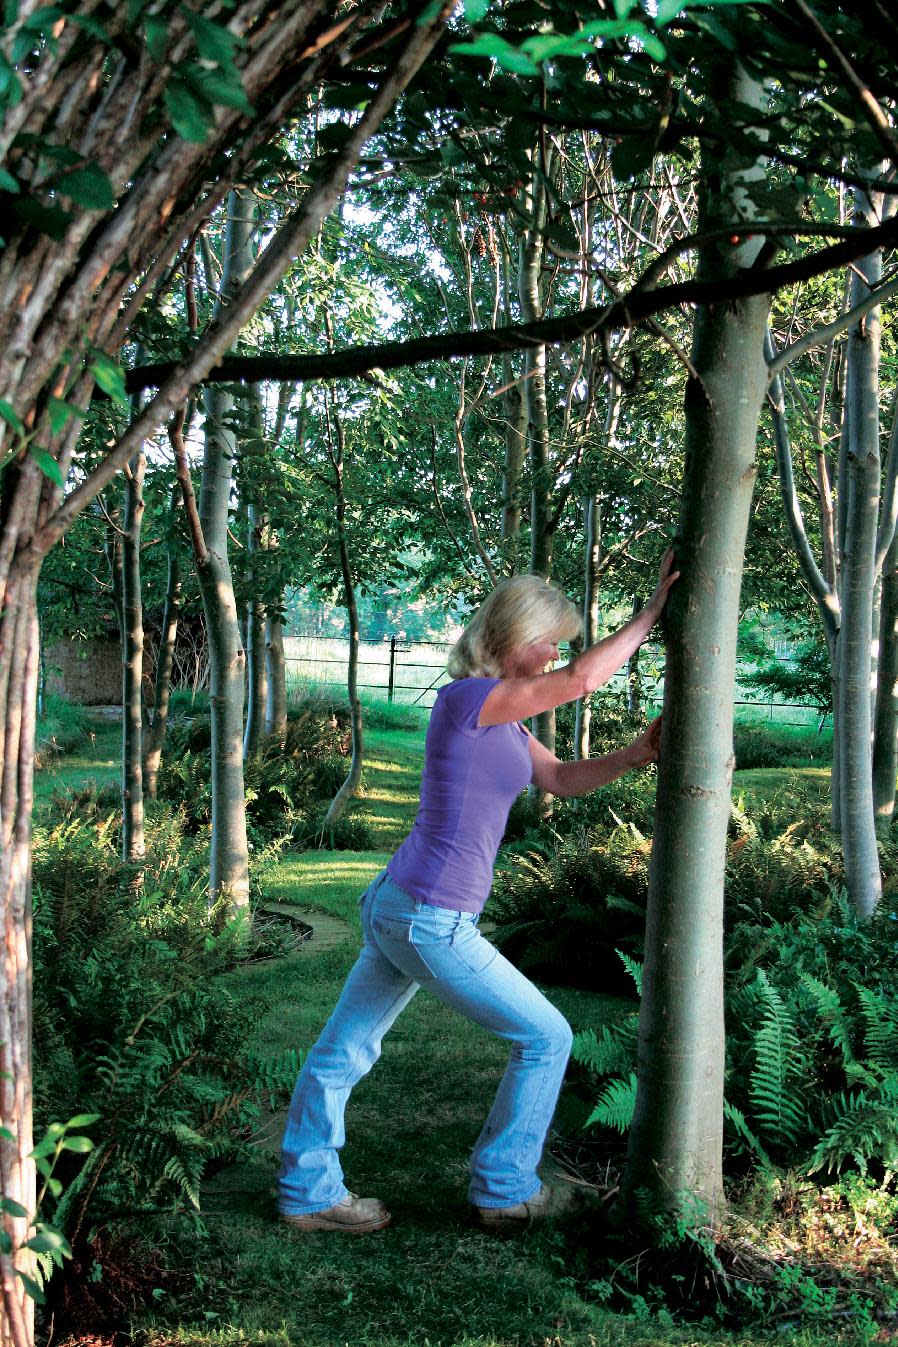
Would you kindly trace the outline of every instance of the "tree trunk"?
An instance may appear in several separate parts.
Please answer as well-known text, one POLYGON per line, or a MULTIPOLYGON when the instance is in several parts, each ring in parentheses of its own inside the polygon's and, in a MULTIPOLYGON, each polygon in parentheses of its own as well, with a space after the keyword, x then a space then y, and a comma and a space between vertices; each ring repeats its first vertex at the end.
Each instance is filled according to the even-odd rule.
MULTIPOLYGON (((39 659, 39 640, 36 607, 37 567, 30 571, 22 568, 7 586, 0 627, 0 693, 3 710, 3 732, 0 738, 0 877, 4 899, 4 972, 0 1002, 0 1112, 4 1127, 0 1140, 0 1192, 29 1212, 28 1220, 3 1213, 0 1222, 14 1249, 19 1251, 27 1235, 36 1200, 35 1167, 29 1156, 32 1149, 31 1028, 31 832, 36 694, 39 659)), ((6 1251, 0 1253, 0 1286, 3 1308, 3 1343, 26 1347, 33 1341, 33 1305, 14 1269, 32 1272, 31 1259, 23 1252, 15 1259, 6 1251)))
POLYGON ((167 583, 155 675, 154 702, 151 720, 144 736, 144 787, 147 798, 156 799, 158 790, 158 773, 167 725, 174 655, 182 598, 182 582, 178 544, 174 530, 174 522, 181 500, 179 488, 174 487, 170 504, 170 535, 168 545, 167 583))
POLYGON ((878 835, 888 836, 894 811, 898 770, 898 534, 888 550, 883 570, 880 613, 879 644, 879 669, 874 723, 873 784, 876 830, 878 835))
MULTIPOLYGON (((846 885, 850 901, 858 914, 869 918, 881 897, 881 880, 875 830, 871 733, 871 624, 876 574, 875 556, 880 488, 879 393, 880 309, 874 308, 851 330, 848 349, 847 431, 846 478, 840 478, 840 496, 847 494, 840 572, 842 619, 839 641, 839 694, 838 717, 840 772, 841 825, 846 885)), ((850 307, 862 301, 881 277, 881 252, 862 258, 850 275, 850 307)), ((875 205, 861 189, 856 189, 854 223, 859 227, 875 222, 875 205)))
MULTIPOLYGON (((267 698, 265 629, 266 623, 264 605, 254 597, 247 602, 246 615, 247 645, 246 649, 247 669, 247 712, 244 739, 244 758, 248 758, 257 752, 265 734, 265 722, 267 698)), ((252 557, 259 550, 261 525, 255 504, 249 504, 247 518, 247 548, 249 555, 250 584, 255 588, 256 580, 253 572, 252 557)))
MULTIPOLYGON (((583 649, 595 644, 597 636, 599 595, 598 568, 601 550, 601 504, 598 496, 589 496, 584 502, 584 592, 583 615, 583 649)), ((574 759, 585 759, 589 757, 590 745, 591 710, 588 699, 577 699, 575 710, 574 759)))
MULTIPOLYGON (((551 573, 554 535, 550 528, 552 478, 551 474, 549 424, 546 382, 546 346, 538 344, 526 349, 524 361, 523 382, 531 476, 531 505, 530 518, 531 540, 530 571, 548 579, 551 573)), ((543 301, 540 281, 545 245, 544 233, 547 219, 546 189, 541 165, 541 172, 534 171, 531 183, 530 217, 520 244, 519 277, 519 299, 522 322, 536 321, 543 316, 543 301)), ((532 717, 533 733, 540 743, 554 754, 556 745, 556 711, 552 709, 532 717)), ((537 790, 540 816, 550 817, 553 796, 537 790)))
MULTIPOLYGON (((627 704, 628 712, 631 717, 638 717, 642 710, 641 687, 639 668, 639 648, 630 657, 627 664, 627 704)), ((633 597, 632 617, 640 611, 642 605, 638 596, 633 597)))
POLYGON ((121 635, 122 661, 122 799, 123 803, 122 858, 124 862, 139 862, 145 854, 143 780, 142 764, 144 631, 140 557, 142 526, 144 511, 143 488, 146 465, 146 454, 141 450, 133 457, 125 486, 125 505, 123 513, 123 537, 121 541, 122 569, 122 613, 123 625, 121 635))
MULTIPOLYGON (((233 398, 223 387, 212 385, 204 390, 205 446, 200 495, 200 522, 207 551, 197 568, 209 646, 211 727, 212 825, 210 864, 210 893, 213 900, 226 895, 230 915, 249 914, 248 852, 243 765, 245 655, 240 636, 237 608, 228 556, 228 522, 235 453, 234 433, 225 423, 233 408, 233 398)), ((224 306, 252 268, 252 236, 256 206, 251 195, 234 191, 229 194, 223 264, 222 297, 224 306)))
MULTIPOLYGON (((692 359, 697 375, 688 382, 685 404, 686 450, 677 561, 682 576, 668 603, 664 717, 647 914, 644 983, 639 1032, 639 1086, 619 1207, 632 1217, 644 1191, 659 1208, 687 1210, 693 1193, 712 1215, 722 1202, 722 1116, 724 1061, 722 932, 725 856, 733 764, 732 731, 739 599, 745 542, 754 482, 757 427, 767 381, 763 349, 768 300, 761 297, 697 309, 692 359)), ((741 197, 739 169, 728 175, 725 160, 705 176, 705 222, 732 219, 735 204, 746 214, 751 205, 741 197), (722 176, 723 201, 716 203, 709 196, 718 171, 722 176)), ((701 275, 722 278, 754 262, 761 243, 751 238, 736 249, 706 245, 699 254, 701 275)), ((728 94, 743 104, 760 102, 759 84, 737 73, 728 94)))
POLYGON ((265 630, 266 681, 267 692, 265 722, 266 735, 283 742, 287 729, 287 708, 286 663, 284 651, 284 626, 279 618, 266 611, 265 630))
POLYGON ((346 504, 342 489, 342 478, 340 478, 337 512, 340 560, 349 630, 349 653, 347 673, 347 693, 350 706, 352 745, 350 768, 346 778, 329 806, 323 825, 323 831, 333 830, 344 814, 360 783, 363 765, 364 742, 362 709, 358 691, 358 670, 360 639, 359 618, 345 527, 346 504))

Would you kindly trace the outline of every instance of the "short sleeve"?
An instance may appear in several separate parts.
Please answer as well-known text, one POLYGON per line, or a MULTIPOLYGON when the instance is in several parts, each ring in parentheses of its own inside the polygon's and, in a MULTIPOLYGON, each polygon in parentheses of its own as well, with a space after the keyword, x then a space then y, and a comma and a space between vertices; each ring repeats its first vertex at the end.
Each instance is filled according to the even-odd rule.
POLYGON ((439 696, 447 715, 454 726, 465 733, 474 733, 479 729, 478 720, 481 709, 488 695, 500 680, 496 678, 469 677, 455 680, 441 689, 439 696))

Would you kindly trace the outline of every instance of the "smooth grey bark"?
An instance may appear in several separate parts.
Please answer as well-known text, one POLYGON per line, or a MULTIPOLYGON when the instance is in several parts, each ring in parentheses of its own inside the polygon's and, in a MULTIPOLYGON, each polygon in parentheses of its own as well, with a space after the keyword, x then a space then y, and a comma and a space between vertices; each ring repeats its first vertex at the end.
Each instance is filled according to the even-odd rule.
POLYGON ((122 798, 123 804, 122 859, 126 862, 139 861, 145 854, 143 776, 142 770, 144 629, 140 558, 142 526, 144 511, 143 486, 146 467, 146 454, 141 449, 132 459, 125 485, 125 501, 123 513, 123 536, 121 541, 122 609, 121 645, 122 649, 122 798))
MULTIPOLYGON (((601 502, 597 496, 593 495, 584 500, 584 542, 583 565, 584 587, 582 643, 584 650, 595 644, 597 637, 599 598, 598 572, 601 549, 601 502)), ((590 745, 591 711, 588 699, 580 698, 575 704, 574 757, 581 760, 589 757, 590 745)))
MULTIPOLYGON (((531 540, 530 571, 548 579, 551 573, 554 536, 551 526, 551 485, 549 419, 547 397, 547 358, 545 344, 536 344, 525 351, 523 378, 524 400, 527 418, 527 438, 531 475, 531 499, 530 520, 531 540)), ((543 300, 541 278, 548 210, 546 179, 550 170, 546 162, 534 167, 530 188, 530 214, 519 245, 518 291, 521 319, 525 324, 543 317, 543 300)), ((532 718, 533 733, 540 743, 554 754, 556 745, 556 714, 554 708, 532 718)), ((553 796, 537 791, 540 812, 544 817, 551 814, 553 796)), ((551 157, 551 148, 544 157, 551 157)))
MULTIPOLYGON (((599 575, 602 541, 601 503, 599 497, 594 494, 584 499, 583 610, 583 647, 587 648, 596 642, 598 633, 599 575)), ((603 430, 604 445, 611 446, 619 426, 622 404, 622 388, 619 380, 609 374, 608 385, 608 399, 603 430)), ((591 711, 588 700, 578 699, 575 710, 574 757, 582 759, 588 758, 590 750, 591 711)))
MULTIPOLYGON (((225 897, 230 916, 248 915, 249 906, 248 847, 246 825, 243 762, 245 655, 240 636, 237 608, 228 556, 228 522, 236 445, 233 431, 227 423, 234 401, 224 387, 213 385, 204 388, 205 442, 198 513, 207 555, 197 558, 197 573, 204 611, 210 662, 212 829, 210 855, 210 895, 213 900, 225 897)), ((229 194, 224 249, 221 295, 223 306, 241 285, 253 266, 252 239, 256 207, 252 195, 233 191, 229 194)))
POLYGON ((323 832, 334 829, 345 813, 361 782, 364 751, 364 730, 362 709, 358 688, 358 675, 360 640, 360 624, 346 526, 347 503, 345 489, 345 442, 342 421, 335 408, 328 413, 328 434, 333 437, 330 448, 333 471, 340 564, 349 631, 349 651, 347 671, 347 692, 350 708, 351 730, 351 760, 347 776, 329 806, 323 822, 323 832))
POLYGON ((168 545, 166 590, 155 673, 154 702, 151 717, 144 733, 143 754, 144 790, 147 798, 155 800, 158 790, 158 773, 167 726, 175 646, 182 602, 183 585, 178 544, 174 528, 174 521, 181 504, 180 489, 176 486, 172 492, 169 513, 170 524, 168 545))
MULTIPOLYGON (((849 332, 844 477, 839 477, 840 497, 846 496, 840 565, 842 621, 838 644, 839 671, 838 714, 841 831, 847 891, 854 910, 863 918, 873 914, 881 895, 881 877, 876 840, 873 789, 871 702, 871 627, 876 577, 876 547, 881 477, 879 403, 880 311, 875 306, 849 332)), ((882 255, 877 251, 861 259, 850 278, 850 307, 862 301, 881 277, 882 255)), ((856 189, 854 222, 857 227, 874 224, 878 203, 856 189)))
MULTIPOLYGON (((633 652, 627 663, 627 688, 626 692, 628 713, 634 717, 638 716, 642 709, 641 682, 639 668, 639 648, 633 652)), ((638 596, 634 596, 632 610, 632 616, 636 616, 642 606, 638 596)))
MULTIPOLYGON (((694 1194, 713 1217, 722 1203, 722 1159, 724 1052, 722 929, 723 887, 733 765, 732 733, 738 615, 745 542, 756 470, 756 436, 768 376, 762 350, 769 301, 762 296, 733 304, 717 304, 696 310, 692 362, 697 375, 688 381, 685 403, 686 451, 676 567, 683 573, 672 592, 666 615, 667 656, 661 753, 648 898, 643 992, 639 1031, 638 1092, 619 1204, 621 1214, 635 1216, 643 1189, 659 1208, 695 1211, 694 1194)), ((731 170, 725 161, 704 163, 704 219, 751 215, 751 203, 744 198, 744 172, 753 177, 764 169, 731 170), (711 197, 713 182, 721 182, 722 201, 711 197)), ((730 252, 705 244, 699 255, 700 274, 721 279, 754 262, 760 242, 751 238, 730 252)), ((741 103, 760 103, 760 86, 736 72, 727 95, 741 103)))
MULTIPOLYGON (((834 831, 841 831, 841 759, 839 727, 839 695, 840 679, 839 640, 842 618, 837 558, 835 552, 835 531, 828 469, 822 447, 818 453, 818 493, 821 505, 821 534, 823 542, 823 566, 818 566, 807 534, 803 512, 795 481, 790 438, 786 416, 784 387, 780 374, 776 373, 771 380, 768 392, 768 401, 773 427, 779 487, 789 534, 803 575, 820 614, 829 655, 834 725, 831 777, 831 825, 834 831)), ((775 367, 777 357, 769 330, 765 337, 765 357, 769 367, 775 367)))
POLYGON ((265 730, 267 736, 280 740, 285 738, 287 727, 287 708, 286 663, 284 649, 284 627, 279 617, 266 611, 265 627, 266 697, 265 730))
MULTIPOLYGON (((256 597, 248 599, 246 610, 247 710, 244 738, 244 757, 247 758, 256 753, 264 738, 267 697, 267 677, 265 631, 265 607, 256 597)), ((254 584, 252 556, 260 550, 260 533, 264 527, 255 504, 249 504, 247 512, 247 550, 249 554, 250 584, 254 584)))
POLYGON ((882 836, 888 835, 893 817, 898 775, 898 537, 894 537, 886 556, 882 576, 879 635, 879 661, 874 726, 872 772, 876 832, 882 836))

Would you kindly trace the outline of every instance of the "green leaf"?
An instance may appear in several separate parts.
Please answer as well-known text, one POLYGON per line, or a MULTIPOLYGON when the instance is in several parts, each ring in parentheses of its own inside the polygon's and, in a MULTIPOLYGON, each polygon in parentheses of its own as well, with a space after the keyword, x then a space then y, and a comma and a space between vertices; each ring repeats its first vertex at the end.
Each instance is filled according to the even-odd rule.
POLYGON ((77 1153, 87 1153, 93 1150, 95 1144, 91 1138, 84 1136, 65 1137, 62 1143, 62 1149, 77 1153))
POLYGON ((9 1234, 4 1230, 0 1230, 0 1253, 8 1254, 12 1252, 12 1240, 9 1234))
POLYGON ((7 169, 0 167, 0 189, 18 195, 21 191, 21 187, 18 181, 7 169))
POLYGON ((654 136, 627 136, 620 141, 613 150, 611 159, 614 176, 618 181, 626 181, 637 177, 650 170, 654 158, 655 142, 654 136))
POLYGON ((78 204, 88 209, 111 210, 115 205, 115 195, 112 182, 108 175, 96 163, 89 163, 66 174, 58 183, 58 189, 62 195, 67 196, 78 204))
MULTIPOLYGON (((15 1133, 10 1129, 4 1126, 0 1126, 0 1137, 14 1142, 17 1139, 15 1133)), ((5 403, 3 405, 7 407, 10 405, 5 403)))
POLYGON ((204 143, 213 124, 211 109, 206 102, 197 96, 184 80, 174 76, 166 88, 164 95, 166 106, 174 128, 181 138, 191 143, 204 143))
POLYGON ((235 69, 210 69, 193 64, 179 67, 184 78, 203 100, 211 105, 221 105, 235 108, 249 115, 253 115, 254 109, 248 99, 240 78, 239 72, 235 69))
POLYGON ((48 403, 48 409, 51 428, 53 434, 58 434, 73 416, 83 419, 85 414, 83 410, 55 396, 50 396, 48 403))
POLYGON ((93 16, 74 13, 69 16, 74 23, 88 33, 102 41, 107 45, 113 45, 112 40, 104 25, 93 16))
POLYGON ((64 480, 57 461, 46 448, 32 444, 27 447, 29 453, 45 476, 54 482, 60 488, 64 487, 64 480))
POLYGON ((482 21, 486 15, 489 9, 489 0, 465 0, 464 7, 464 16, 467 23, 471 25, 475 25, 482 21))
POLYGON ((26 1242, 25 1247, 36 1253, 46 1253, 59 1251, 66 1257, 72 1257, 71 1245, 61 1233, 49 1226, 45 1226, 26 1242))
POLYGON ((89 368, 98 386, 114 400, 130 408, 130 401, 125 386, 125 371, 110 357, 106 353, 99 351, 92 351, 89 368))
POLYGON ((5 1214, 22 1219, 28 1219, 29 1213, 26 1208, 16 1201, 8 1197, 4 1197, 0 1199, 0 1208, 5 1214))
POLYGON ((66 1124, 67 1128, 84 1127, 90 1126, 99 1121, 102 1115, 94 1113, 87 1113, 74 1116, 66 1124))
POLYGON ((185 5, 180 9, 193 32, 198 52, 203 59, 210 60, 222 66, 232 66, 234 58, 234 52, 240 39, 225 28, 192 11, 185 5))
MULTIPOLYGON (((17 434, 21 436, 25 434, 25 428, 20 418, 10 403, 4 399, 0 399, 0 417, 8 423, 17 434)), ((13 1139, 11 1133, 5 1132, 8 1138, 13 1139)))
POLYGON ((21 1280, 25 1288, 27 1295, 39 1305, 43 1305, 46 1303, 43 1291, 40 1285, 36 1280, 19 1270, 16 1270, 16 1274, 21 1280))
POLYGON ((449 50, 453 53, 466 56, 479 56, 494 60, 504 69, 516 73, 530 75, 539 75, 539 66, 529 57, 496 34, 481 34, 471 42, 452 45, 449 50))
POLYGON ((49 1192, 53 1197, 57 1197, 61 1194, 63 1186, 61 1181, 55 1177, 45 1176, 49 1192))
POLYGON ((163 62, 168 43, 168 28, 164 20, 154 15, 147 15, 144 20, 144 33, 148 48, 153 59, 159 63, 163 62))
POLYGON ((40 232, 46 234, 55 241, 62 241, 73 218, 71 213, 58 206, 46 206, 30 197, 15 198, 11 203, 12 209, 24 223, 31 225, 40 232))
POLYGON ((0 52, 0 97, 11 107, 15 106, 22 100, 23 94, 18 74, 13 66, 2 52, 0 52))
POLYGON ((655 21, 657 25, 662 26, 666 25, 684 9, 687 7, 688 0, 659 0, 655 16, 655 21))

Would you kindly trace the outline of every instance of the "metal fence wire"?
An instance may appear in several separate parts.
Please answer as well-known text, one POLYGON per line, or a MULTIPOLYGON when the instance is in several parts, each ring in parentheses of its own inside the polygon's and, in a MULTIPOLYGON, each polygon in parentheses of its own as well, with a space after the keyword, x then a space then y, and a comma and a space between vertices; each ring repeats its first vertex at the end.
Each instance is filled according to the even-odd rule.
MULTIPOLYGON (((446 662, 453 643, 436 641, 406 641, 394 634, 378 640, 360 640, 360 690, 382 694, 391 702, 431 707, 438 691, 449 679, 446 662)), ((345 689, 350 643, 344 638, 303 635, 285 638, 285 655, 289 682, 297 686, 311 685, 324 689, 345 689)), ((776 724, 818 726, 831 722, 831 716, 822 717, 818 707, 784 702, 760 701, 737 695, 736 704, 739 719, 757 719, 776 724)), ((646 679, 642 697, 646 707, 660 709, 664 680, 646 679)), ((625 690, 626 674, 621 672, 609 684, 614 690, 625 690)))

